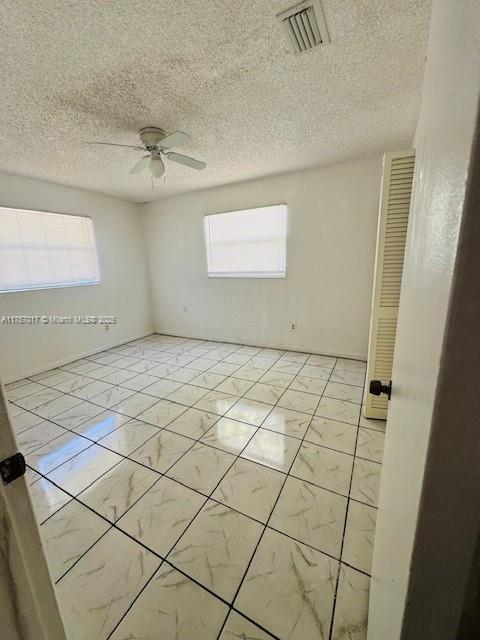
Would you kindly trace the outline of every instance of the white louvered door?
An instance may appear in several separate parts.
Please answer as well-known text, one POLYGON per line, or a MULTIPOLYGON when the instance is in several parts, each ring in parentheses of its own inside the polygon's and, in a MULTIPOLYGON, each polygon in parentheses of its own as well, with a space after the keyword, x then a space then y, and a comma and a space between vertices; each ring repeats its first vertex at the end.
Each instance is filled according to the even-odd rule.
POLYGON ((376 259, 375 266, 371 313, 364 414, 368 418, 387 419, 388 400, 385 395, 376 396, 369 393, 369 381, 376 379, 388 384, 391 378, 404 257, 415 161, 414 151, 410 151, 388 153, 384 155, 377 235, 376 259))

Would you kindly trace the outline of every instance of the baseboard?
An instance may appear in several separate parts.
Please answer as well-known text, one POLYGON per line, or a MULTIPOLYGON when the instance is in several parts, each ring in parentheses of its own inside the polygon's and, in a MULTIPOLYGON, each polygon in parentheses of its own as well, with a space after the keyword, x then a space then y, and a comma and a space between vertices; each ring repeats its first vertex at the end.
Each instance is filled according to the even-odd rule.
POLYGON ((296 347, 289 345, 279 343, 275 344, 259 344, 242 339, 234 340, 233 339, 219 336, 212 336, 189 333, 188 335, 164 329, 154 329, 154 333, 162 335, 167 335, 173 337, 180 337, 193 339, 204 340, 234 344, 240 344, 253 347, 277 349, 289 351, 294 351, 318 355, 322 355, 357 360, 364 362, 367 360, 366 354, 351 353, 347 352, 319 351, 318 348, 306 347, 296 347))
POLYGON ((21 374, 16 375, 12 377, 7 377, 1 381, 6 385, 31 376, 39 374, 75 361, 76 360, 90 356, 101 351, 107 350, 121 345, 150 335, 155 332, 152 328, 149 331, 116 341, 81 353, 58 360, 46 366, 30 370, 21 374))

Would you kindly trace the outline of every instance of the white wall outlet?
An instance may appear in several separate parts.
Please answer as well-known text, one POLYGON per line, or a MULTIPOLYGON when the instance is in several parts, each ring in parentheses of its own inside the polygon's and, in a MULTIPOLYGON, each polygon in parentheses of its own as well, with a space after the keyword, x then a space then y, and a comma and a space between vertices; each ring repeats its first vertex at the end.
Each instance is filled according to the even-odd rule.
POLYGON ((295 322, 291 322, 290 325, 290 332, 297 332, 297 323, 295 322))

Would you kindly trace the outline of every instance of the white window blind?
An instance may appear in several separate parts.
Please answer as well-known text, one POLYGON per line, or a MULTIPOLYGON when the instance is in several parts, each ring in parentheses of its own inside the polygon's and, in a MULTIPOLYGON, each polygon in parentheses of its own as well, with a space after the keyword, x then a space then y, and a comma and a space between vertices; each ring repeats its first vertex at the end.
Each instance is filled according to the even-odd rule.
POLYGON ((286 274, 286 253, 287 209, 286 205, 274 205, 265 207, 209 215, 205 216, 205 231, 208 273, 209 277, 284 278, 286 274))
POLYGON ((6 208, 0 207, 0 292, 15 291, 92 284, 100 282, 98 263, 92 220, 88 217, 6 208))

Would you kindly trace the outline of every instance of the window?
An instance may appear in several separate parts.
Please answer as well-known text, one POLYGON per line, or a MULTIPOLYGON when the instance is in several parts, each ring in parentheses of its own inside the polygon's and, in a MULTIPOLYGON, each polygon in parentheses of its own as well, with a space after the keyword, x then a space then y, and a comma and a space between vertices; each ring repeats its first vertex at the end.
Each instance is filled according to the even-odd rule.
POLYGON ((92 220, 88 217, 6 208, 0 207, 0 292, 16 291, 99 283, 100 279, 92 220))
POLYGON ((279 278, 286 278, 286 245, 287 211, 286 205, 275 205, 258 208, 204 216, 208 272, 209 277, 279 278))

